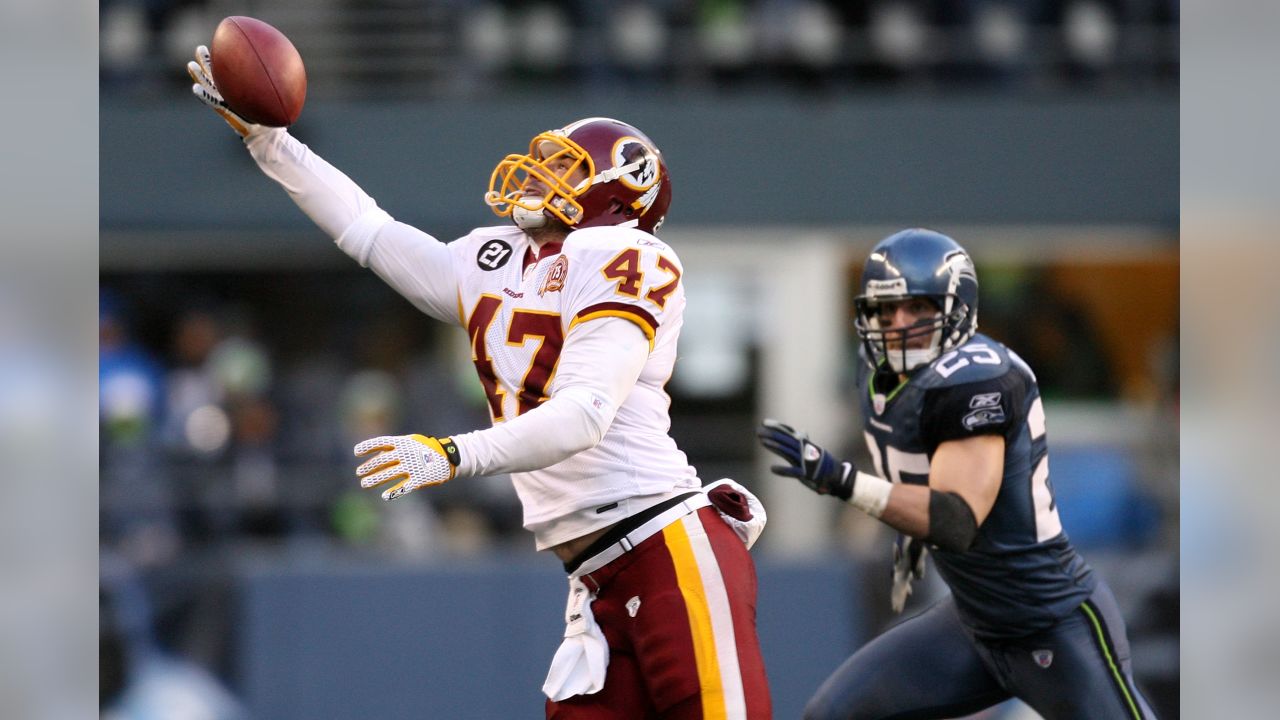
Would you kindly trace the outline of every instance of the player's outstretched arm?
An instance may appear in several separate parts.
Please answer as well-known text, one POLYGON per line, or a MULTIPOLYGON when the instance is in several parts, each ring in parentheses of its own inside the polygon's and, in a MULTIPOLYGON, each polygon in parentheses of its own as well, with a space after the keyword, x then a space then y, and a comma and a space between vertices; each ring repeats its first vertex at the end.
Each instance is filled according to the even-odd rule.
MULTIPOLYGON (((202 44, 195 49, 195 60, 187 63, 187 71, 193 80, 192 93, 202 102, 214 110, 243 140, 262 171, 282 186, 296 203, 319 227, 336 240, 361 216, 378 209, 376 203, 346 176, 310 151, 307 147, 290 136, 286 129, 251 123, 230 109, 217 88, 208 48, 202 44)), ((383 213, 386 222, 391 219, 383 213)))
POLYGON ((243 140, 261 171, 284 189, 299 208, 342 249, 363 266, 372 268, 392 287, 434 318, 457 323, 455 308, 456 284, 447 247, 422 231, 396 221, 352 180, 290 135, 286 129, 250 123, 230 109, 219 92, 212 71, 208 47, 198 46, 194 59, 186 68, 193 81, 192 92, 199 100, 213 109, 243 140))

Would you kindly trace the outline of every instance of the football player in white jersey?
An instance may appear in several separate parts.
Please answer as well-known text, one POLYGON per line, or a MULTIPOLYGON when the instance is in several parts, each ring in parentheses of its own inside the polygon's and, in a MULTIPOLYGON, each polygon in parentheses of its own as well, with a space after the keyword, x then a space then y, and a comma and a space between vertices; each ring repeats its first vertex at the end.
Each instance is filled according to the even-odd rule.
POLYGON ((362 487, 383 489, 384 500, 457 478, 509 472, 523 505, 525 527, 534 534, 537 550, 551 550, 564 564, 570 583, 565 635, 544 684, 548 718, 769 718, 768 688, 755 627, 756 576, 748 550, 763 526, 764 512, 755 498, 730 480, 705 488, 670 435, 666 382, 672 373, 685 302, 680 259, 655 233, 671 201, 671 180, 662 155, 651 140, 628 123, 592 117, 534 136, 527 154, 510 154, 496 166, 484 201, 510 224, 481 228, 449 244, 394 219, 352 181, 282 129, 250 124, 226 106, 214 83, 205 47, 188 66, 195 95, 215 109, 242 137, 254 160, 343 251, 373 271, 428 316, 465 329, 493 421, 491 429, 437 436, 414 434, 373 438, 356 445, 362 487))

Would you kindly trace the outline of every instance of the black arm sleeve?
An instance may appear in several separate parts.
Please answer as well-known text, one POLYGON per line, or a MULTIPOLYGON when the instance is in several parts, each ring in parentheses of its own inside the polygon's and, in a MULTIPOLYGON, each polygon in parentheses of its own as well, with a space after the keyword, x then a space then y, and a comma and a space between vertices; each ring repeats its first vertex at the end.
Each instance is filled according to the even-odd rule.
POLYGON ((966 501, 956 493, 931 490, 929 502, 929 533, 925 541, 941 549, 952 552, 964 552, 971 547, 977 535, 978 528, 974 514, 966 501))

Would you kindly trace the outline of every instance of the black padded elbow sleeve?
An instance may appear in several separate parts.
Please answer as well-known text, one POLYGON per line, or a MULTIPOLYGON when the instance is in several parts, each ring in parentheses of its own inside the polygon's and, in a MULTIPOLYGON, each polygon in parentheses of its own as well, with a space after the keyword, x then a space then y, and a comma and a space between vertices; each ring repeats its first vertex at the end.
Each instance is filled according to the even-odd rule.
POLYGON ((940 492, 931 490, 929 504, 929 534, 924 540, 941 549, 952 552, 963 552, 969 549, 976 538, 978 527, 972 511, 967 502, 955 492, 940 492))

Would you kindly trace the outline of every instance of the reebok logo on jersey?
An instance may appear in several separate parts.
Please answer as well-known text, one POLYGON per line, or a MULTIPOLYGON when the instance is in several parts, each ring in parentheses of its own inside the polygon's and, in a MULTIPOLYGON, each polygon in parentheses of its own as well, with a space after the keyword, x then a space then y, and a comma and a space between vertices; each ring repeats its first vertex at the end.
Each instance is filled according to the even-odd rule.
POLYGON ((641 602, 638 596, 634 596, 628 600, 625 606, 629 616, 633 618, 636 617, 641 602))
POLYGON ((974 395, 971 399, 968 408, 972 409, 999 406, 1001 398, 1001 392, 995 392, 993 393, 983 393, 974 395))
POLYGON ((477 254, 477 263, 481 270, 490 271, 503 267, 510 259, 512 255, 512 249, 509 244, 501 240, 494 239, 488 241, 482 245, 477 254))
POLYGON ((1054 654, 1052 650, 1046 649, 1036 649, 1031 652, 1032 657, 1038 666, 1046 670, 1052 663, 1054 654))
POLYGON ((1005 414, 1003 408, 998 406, 990 408, 981 408, 974 410, 963 417, 962 424, 968 430, 972 430, 984 426, 1002 423, 1005 419, 1005 414))

